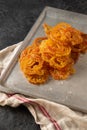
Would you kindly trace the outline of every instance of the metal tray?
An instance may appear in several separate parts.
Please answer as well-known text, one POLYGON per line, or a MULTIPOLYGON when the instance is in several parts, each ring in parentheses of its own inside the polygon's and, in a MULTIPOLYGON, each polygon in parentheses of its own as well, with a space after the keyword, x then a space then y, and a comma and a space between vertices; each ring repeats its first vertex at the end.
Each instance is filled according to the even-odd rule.
POLYGON ((20 46, 17 51, 14 55, 6 69, 0 78, 0 90, 9 92, 18 93, 19 93, 36 98, 42 98, 46 99, 59 103, 64 104, 74 109, 79 110, 85 112, 87 112, 87 54, 83 56, 81 56, 78 62, 75 66, 76 70, 77 70, 76 74, 75 74, 68 79, 63 81, 58 81, 50 79, 49 82, 43 85, 39 85, 39 86, 31 84, 30 84, 24 76, 20 69, 18 62, 18 58, 22 50, 27 46, 32 43, 32 42, 36 37, 43 36, 45 35, 43 29, 42 25, 43 23, 47 23, 50 25, 54 25, 58 23, 59 22, 67 22, 74 26, 75 28, 79 29, 84 32, 87 33, 87 16, 82 14, 71 12, 59 9, 57 9, 50 7, 46 7, 43 11, 27 36, 24 40, 24 41, 20 46))

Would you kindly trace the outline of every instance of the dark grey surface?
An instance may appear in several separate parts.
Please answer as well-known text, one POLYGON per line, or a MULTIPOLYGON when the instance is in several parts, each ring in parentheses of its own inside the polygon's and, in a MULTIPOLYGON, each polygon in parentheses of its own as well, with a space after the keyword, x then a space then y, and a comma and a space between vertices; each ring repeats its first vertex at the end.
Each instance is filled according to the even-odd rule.
MULTIPOLYGON (((42 10, 46 6, 50 6, 62 9, 68 10, 85 14, 87 14, 87 1, 85 0, 46 0, 0 0, 0 51, 3 47, 4 48, 9 45, 11 45, 18 42, 23 40, 34 23, 42 10)), ((14 109, 7 106, 5 107, 0 107, 0 130, 40 130, 39 126, 36 125, 33 118, 26 108, 22 106, 19 107, 14 109)))
POLYGON ((34 119, 31 114, 25 107, 21 105, 20 107, 16 108, 12 108, 7 106, 3 107, 0 107, 0 130, 40 130, 39 126, 35 124, 34 119))

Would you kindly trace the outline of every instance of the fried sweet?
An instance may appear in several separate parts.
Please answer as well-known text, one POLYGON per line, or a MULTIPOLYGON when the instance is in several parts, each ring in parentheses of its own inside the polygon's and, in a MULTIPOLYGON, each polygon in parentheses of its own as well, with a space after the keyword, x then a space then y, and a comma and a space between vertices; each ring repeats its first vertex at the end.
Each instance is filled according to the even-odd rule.
POLYGON ((42 58, 47 61, 50 60, 49 57, 54 57, 54 56, 66 56, 69 55, 71 51, 71 47, 68 46, 66 47, 66 46, 61 46, 58 44, 49 39, 46 40, 43 40, 42 43, 41 43, 39 48, 40 48, 40 52, 42 54, 42 58), (49 54, 47 55, 47 54, 49 54), (49 56, 48 56, 49 55, 49 56))
POLYGON ((40 45, 40 52, 43 60, 49 63, 50 66, 56 68, 60 69, 66 66, 66 63, 67 65, 70 60, 71 60, 69 56, 70 56, 71 48, 70 47, 62 46, 61 46, 57 44, 54 44, 56 43, 49 39, 46 40, 45 41, 44 39, 40 45))
POLYGON ((31 83, 36 84, 40 84, 45 83, 48 79, 50 74, 55 80, 64 80, 68 78, 71 75, 75 73, 74 67, 73 67, 76 62, 78 61, 80 54, 83 54, 87 52, 87 34, 85 34, 82 32, 74 28, 69 24, 64 22, 62 22, 53 27, 46 24, 43 24, 46 35, 46 37, 39 37, 35 39, 31 45, 24 49, 21 54, 19 59, 20 67, 28 81, 31 83))
POLYGON ((73 63, 73 60, 68 56, 64 57, 52 57, 52 58, 49 62, 50 66, 56 69, 60 70, 64 68, 64 67, 70 63, 73 63))
POLYGON ((57 24, 57 25, 53 27, 48 30, 49 26, 48 24, 48 26, 46 25, 45 24, 44 29, 48 37, 55 42, 60 44, 61 45, 75 45, 80 43, 84 40, 83 39, 81 35, 81 32, 78 30, 74 28, 72 28, 70 24, 64 23, 61 23, 57 24))
POLYGON ((52 68, 50 69, 50 73, 52 77, 56 80, 65 80, 66 79, 71 75, 75 73, 75 70, 72 65, 73 65, 73 63, 69 63, 71 64, 68 64, 63 68, 61 70, 52 68))
POLYGON ((36 84, 40 84, 45 83, 48 79, 48 75, 39 75, 35 74, 37 75, 30 75, 26 77, 30 83, 36 84))
MULTIPOLYGON (((33 55, 37 54, 39 50, 39 46, 42 40, 46 39, 46 37, 38 37, 40 38, 36 38, 32 44, 24 49, 21 54, 19 60, 19 61, 21 64, 20 68, 21 66, 25 66, 23 65, 27 63, 25 62, 29 62, 29 59, 28 58, 32 57, 33 59, 33 55), (23 63, 24 64, 22 64, 22 63, 23 63)), ((38 58, 38 54, 36 57, 38 58)), ((33 62, 32 60, 31 62, 33 62)), ((40 57, 40 56, 39 55, 39 57, 40 57)))
POLYGON ((43 61, 39 53, 37 51, 37 55, 36 53, 31 54, 29 58, 28 56, 28 60, 29 60, 25 67, 24 73, 30 75, 31 75, 35 74, 42 75, 46 74, 47 70, 45 61, 43 61))
POLYGON ((20 67, 27 79, 31 82, 35 84, 35 83, 37 84, 42 83, 46 81, 48 76, 48 71, 46 67, 46 63, 43 61, 39 52, 39 46, 40 42, 45 38, 39 38, 35 40, 33 44, 25 49, 21 54, 19 62, 20 62, 20 67))
POLYGON ((69 32, 68 36, 66 32, 65 34, 66 30, 67 27, 71 27, 69 24, 65 23, 59 23, 61 24, 57 24, 57 25, 53 27, 49 27, 49 25, 45 24, 44 27, 45 32, 49 39, 53 40, 54 42, 58 43, 62 44, 60 43, 61 41, 63 45, 63 42, 66 44, 68 38, 70 34, 69 32))
POLYGON ((54 78, 52 79, 59 80, 63 80, 67 79, 70 75, 74 73, 74 69, 72 68, 69 69, 71 70, 62 71, 55 69, 49 72, 52 74, 50 75, 54 78))
POLYGON ((81 32, 78 30, 72 27, 66 29, 66 33, 69 32, 71 36, 69 37, 69 41, 72 46, 75 45, 81 44, 83 41, 83 39, 81 35, 82 32, 81 32))

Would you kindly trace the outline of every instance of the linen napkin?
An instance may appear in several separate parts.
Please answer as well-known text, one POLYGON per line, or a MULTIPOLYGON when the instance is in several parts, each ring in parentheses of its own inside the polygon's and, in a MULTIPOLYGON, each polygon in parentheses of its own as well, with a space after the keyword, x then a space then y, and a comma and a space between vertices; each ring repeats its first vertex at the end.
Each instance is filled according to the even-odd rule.
MULTIPOLYGON (((40 125, 41 130, 87 130, 87 114, 72 110, 66 106, 56 103, 43 99, 35 99, 30 97, 24 96, 20 94, 12 94, 0 92, 0 105, 3 106, 8 105, 12 107, 16 107, 22 104, 27 107, 28 110, 30 111, 34 118, 36 123, 40 125)), ((10 46, 0 51, 0 75, 2 75, 2 74, 9 63, 9 62, 13 55, 21 44, 23 43, 21 41, 20 43, 10 46)))

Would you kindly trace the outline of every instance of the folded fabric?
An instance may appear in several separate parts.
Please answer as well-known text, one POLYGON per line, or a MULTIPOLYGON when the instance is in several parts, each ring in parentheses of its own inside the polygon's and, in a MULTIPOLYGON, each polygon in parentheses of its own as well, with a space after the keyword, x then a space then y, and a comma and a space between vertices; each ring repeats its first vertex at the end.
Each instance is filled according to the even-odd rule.
MULTIPOLYGON (((8 105, 12 107, 16 107, 20 105, 21 104, 25 105, 27 108, 32 114, 36 122, 36 123, 40 125, 41 130, 87 130, 87 114, 85 114, 80 112, 74 111, 67 107, 63 105, 52 102, 47 100, 41 99, 32 99, 34 98, 24 96, 20 94, 12 94, 0 92, 0 105, 3 106, 8 105)), ((19 43, 11 46, 10 46, 0 51, 0 72, 1 76, 4 70, 8 64, 13 55, 16 51, 22 42, 19 43)))

